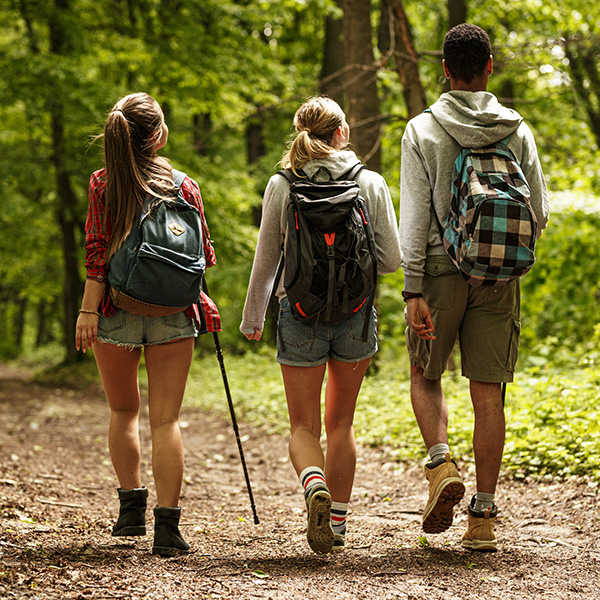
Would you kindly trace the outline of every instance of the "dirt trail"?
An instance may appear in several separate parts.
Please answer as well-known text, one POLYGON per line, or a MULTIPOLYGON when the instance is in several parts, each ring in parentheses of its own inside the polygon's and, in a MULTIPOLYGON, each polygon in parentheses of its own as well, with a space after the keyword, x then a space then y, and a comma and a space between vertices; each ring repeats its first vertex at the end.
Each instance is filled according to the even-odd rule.
MULTIPOLYGON (((182 416, 186 457, 182 531, 194 550, 188 557, 164 559, 150 555, 151 535, 131 542, 109 536, 117 512, 116 485, 106 445, 107 410, 100 390, 94 386, 85 392, 32 385, 15 373, 1 369, 0 382, 0 598, 73 599, 125 598, 138 599, 188 598, 345 599, 453 599, 599 598, 600 581, 600 509, 598 489, 581 483, 543 484, 502 481, 498 497, 501 510, 498 526, 499 552, 494 555, 463 551, 459 541, 466 522, 466 499, 461 503, 453 527, 442 535, 425 537, 420 528, 420 513, 426 501, 426 485, 419 467, 400 466, 387 460, 384 450, 360 447, 349 525, 347 551, 338 557, 320 557, 311 553, 306 543, 302 493, 287 457, 287 440, 241 423, 240 428, 261 524, 254 524, 230 422, 185 407, 182 416)), ((149 456, 149 431, 144 420, 141 433, 150 507, 154 502, 149 456)), ((473 493, 473 474, 465 473, 468 495, 473 493)))

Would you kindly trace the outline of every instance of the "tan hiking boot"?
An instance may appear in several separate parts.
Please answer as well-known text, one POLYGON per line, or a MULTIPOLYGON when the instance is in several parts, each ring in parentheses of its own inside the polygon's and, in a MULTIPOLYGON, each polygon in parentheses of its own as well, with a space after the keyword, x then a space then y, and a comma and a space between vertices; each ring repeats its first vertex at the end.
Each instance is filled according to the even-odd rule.
POLYGON ((460 477, 455 463, 447 452, 444 460, 435 464, 431 463, 425 466, 425 475, 429 483, 429 498, 423 515, 422 526, 424 533, 440 533, 447 530, 452 524, 454 507, 464 497, 465 487, 460 477))
POLYGON ((478 551, 484 551, 493 552, 497 551, 497 541, 495 533, 495 524, 497 513, 497 507, 494 505, 483 512, 474 511, 469 505, 468 512, 468 529, 463 535, 461 544, 465 548, 478 551))

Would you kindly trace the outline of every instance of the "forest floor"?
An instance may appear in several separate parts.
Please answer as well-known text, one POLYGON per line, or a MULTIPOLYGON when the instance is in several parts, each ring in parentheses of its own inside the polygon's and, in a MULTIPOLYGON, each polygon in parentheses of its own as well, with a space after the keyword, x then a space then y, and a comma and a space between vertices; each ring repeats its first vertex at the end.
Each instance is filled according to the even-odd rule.
MULTIPOLYGON (((287 455, 287 440, 240 422, 240 429, 260 524, 254 524, 231 422, 184 406, 182 420, 186 458, 186 472, 182 498, 182 533, 193 549, 188 556, 166 559, 151 555, 152 511, 148 511, 150 535, 140 538, 112 538, 109 531, 117 515, 116 484, 107 449, 106 434, 108 413, 101 390, 96 385, 83 390, 41 386, 31 382, 21 373, 0 367, 0 598, 56 599, 165 598, 365 599, 460 600, 467 599, 598 598, 600 585, 600 495, 597 487, 576 481, 540 483, 501 479, 497 497, 500 510, 497 526, 499 549, 494 555, 463 550, 459 542, 466 523, 466 497, 458 507, 452 528, 441 535, 424 535, 420 527, 420 515, 428 495, 421 467, 394 463, 387 458, 385 449, 360 447, 345 553, 334 556, 313 555, 306 542, 303 496, 287 455)), ((149 432, 146 419, 142 420, 143 470, 150 493, 149 507, 155 502, 149 459, 149 432)), ((467 495, 474 493, 473 473, 466 472, 467 495)))

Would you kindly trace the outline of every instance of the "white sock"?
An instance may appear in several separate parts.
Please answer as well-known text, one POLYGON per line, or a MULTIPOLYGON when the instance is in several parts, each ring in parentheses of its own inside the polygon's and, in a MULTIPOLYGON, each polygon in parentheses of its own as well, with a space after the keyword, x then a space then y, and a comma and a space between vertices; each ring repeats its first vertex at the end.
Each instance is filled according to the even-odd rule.
POLYGON ((444 456, 450 452, 448 444, 444 443, 438 443, 431 447, 428 451, 431 462, 435 462, 446 457, 444 456))
POLYGON ((477 492, 475 498, 475 503, 473 509, 478 512, 484 512, 488 509, 490 509, 494 506, 495 494, 477 492))

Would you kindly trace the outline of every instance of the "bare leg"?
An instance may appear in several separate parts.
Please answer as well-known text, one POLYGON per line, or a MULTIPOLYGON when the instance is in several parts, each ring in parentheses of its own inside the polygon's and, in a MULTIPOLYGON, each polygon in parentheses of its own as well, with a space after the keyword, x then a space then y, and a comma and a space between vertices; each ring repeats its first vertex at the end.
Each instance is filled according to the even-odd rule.
POLYGON ((326 387, 325 404, 325 426, 327 434, 327 455, 325 471, 326 479, 333 501, 347 503, 350 497, 353 484, 356 462, 356 447, 353 429, 353 422, 357 397, 370 360, 367 359, 358 363, 346 363, 330 359, 329 364, 328 379, 326 387))
POLYGON ((495 493, 496 486, 501 465, 505 436, 505 422, 501 391, 501 384, 470 381, 470 388, 475 420, 473 443, 476 467, 477 491, 487 493, 495 493))
POLYGON ((316 466, 323 469, 324 465, 324 458, 320 443, 321 427, 321 409, 320 405, 321 391, 326 365, 322 365, 314 367, 296 367, 285 365, 281 365, 290 421, 291 435, 289 445, 290 458, 298 476, 307 466, 316 466))
POLYGON ((157 506, 162 507, 178 507, 183 477, 184 455, 179 420, 180 411, 194 348, 194 338, 190 337, 170 343, 145 347, 145 353, 149 392, 149 416, 152 438, 152 463, 157 495, 157 506))
POLYGON ((412 366, 411 371, 411 400, 415 416, 419 426, 427 449, 439 443, 448 443, 447 429, 448 423, 448 412, 446 400, 441 385, 441 379, 431 380, 424 377, 422 368, 412 366))
POLYGON ((95 343, 94 354, 102 383, 110 409, 110 419, 108 439, 110 455, 121 489, 141 488, 140 467, 139 416, 140 398, 138 380, 138 371, 141 354, 141 349, 129 349, 106 343, 95 343))

